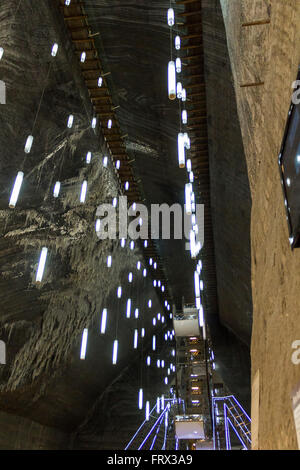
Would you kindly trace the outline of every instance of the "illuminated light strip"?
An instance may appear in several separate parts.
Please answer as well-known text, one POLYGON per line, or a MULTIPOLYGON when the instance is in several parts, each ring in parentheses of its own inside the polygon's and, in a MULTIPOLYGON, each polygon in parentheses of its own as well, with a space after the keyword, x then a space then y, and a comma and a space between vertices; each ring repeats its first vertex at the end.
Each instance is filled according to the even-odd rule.
POLYGON ((144 389, 140 388, 139 393, 139 409, 142 410, 143 406, 143 390, 144 389))
POLYGON ((118 347, 118 340, 115 340, 113 346, 113 356, 112 361, 113 365, 116 365, 117 361, 118 347))
POLYGON ((127 302, 126 314, 126 318, 130 318, 131 314, 131 299, 128 299, 127 302))
POLYGON ((16 205, 19 195, 23 180, 24 174, 22 171, 19 171, 15 180, 15 182, 12 191, 9 203, 9 208, 14 208, 16 205))
POLYGON ((138 331, 136 328, 134 331, 134 349, 137 349, 138 343, 138 331))
MULTIPOLYGON (((243 423, 239 423, 237 417, 233 414, 232 410, 228 407, 226 403, 224 403, 227 408, 227 409, 230 413, 235 421, 236 421, 237 425, 240 429, 243 434, 245 434, 247 440, 251 443, 251 440, 247 433, 243 428, 241 424, 243 423)), ((244 426, 249 432, 249 430, 246 424, 244 426)))
POLYGON ((42 282, 44 271, 47 255, 48 249, 45 247, 43 247, 41 251, 38 267, 36 275, 36 282, 38 283, 42 282))
POLYGON ((148 400, 146 403, 145 413, 145 417, 146 421, 149 421, 150 417, 150 403, 148 400))
POLYGON ((101 334, 105 334, 106 329, 107 317, 107 310, 108 309, 104 308, 102 313, 101 326, 101 334))
POLYGON ((85 179, 82 184, 80 196, 80 203, 84 203, 86 198, 87 188, 87 182, 85 179))
POLYGON ((85 360, 86 354, 87 341, 88 335, 88 330, 86 327, 83 331, 82 336, 81 349, 80 354, 80 358, 81 360, 85 360))

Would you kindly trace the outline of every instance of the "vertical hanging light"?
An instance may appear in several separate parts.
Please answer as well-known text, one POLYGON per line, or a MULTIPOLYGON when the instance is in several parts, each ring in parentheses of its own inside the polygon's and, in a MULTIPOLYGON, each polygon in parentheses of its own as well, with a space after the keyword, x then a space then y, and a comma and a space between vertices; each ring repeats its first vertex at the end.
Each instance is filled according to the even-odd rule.
POLYGON ((22 171, 19 171, 15 180, 14 185, 12 190, 10 199, 9 204, 9 208, 15 208, 19 195, 23 180, 24 174, 22 171))
POLYGON ((4 52, 4 50, 1 46, 0 48, 0 60, 2 59, 4 52))
POLYGON ((150 415, 150 404, 148 400, 146 403, 145 419, 147 421, 149 421, 150 415))
POLYGON ((107 258, 107 266, 109 269, 112 265, 112 257, 110 254, 107 258))
POLYGON ((139 390, 139 397, 138 402, 140 411, 143 407, 143 390, 141 387, 139 390))
POLYGON ((56 198, 58 197, 60 192, 61 184, 58 180, 55 184, 53 192, 53 196, 56 198))
POLYGON ((88 335, 88 330, 86 327, 83 331, 81 345, 80 358, 81 360, 85 360, 86 355, 86 351, 88 335))
POLYGON ((97 118, 95 117, 92 119, 91 126, 94 130, 95 129, 97 124, 97 118))
POLYGON ((186 89, 184 88, 182 89, 181 98, 184 103, 186 100, 186 89))
POLYGON ((138 331, 136 328, 134 331, 134 349, 137 349, 138 343, 138 331))
POLYGON ((137 307, 135 310, 135 318, 138 319, 139 317, 139 310, 137 307))
POLYGON ((156 349, 156 337, 157 336, 153 335, 152 340, 152 350, 155 351, 156 349))
POLYGON ((117 290, 117 297, 120 298, 122 297, 122 288, 120 285, 117 290))
POLYGON ((182 68, 181 59, 179 58, 177 58, 175 63, 176 67, 176 73, 179 73, 177 74, 181 73, 182 68))
POLYGON ((86 59, 86 52, 82 52, 81 55, 80 59, 81 63, 84 63, 86 59))
POLYGON ((167 14, 167 18, 168 24, 170 27, 174 26, 175 22, 175 17, 174 10, 173 8, 169 8, 167 14))
POLYGON ((151 357, 149 356, 147 356, 147 362, 146 360, 147 366, 150 366, 151 362, 151 357))
POLYGON ((179 133, 178 136, 178 156, 179 166, 180 168, 184 168, 185 166, 185 152, 184 139, 184 135, 183 133, 179 133))
POLYGON ((45 247, 43 247, 41 251, 38 267, 36 275, 36 281, 37 283, 42 282, 44 271, 47 255, 48 249, 45 247))
POLYGON ((108 129, 111 129, 112 127, 112 121, 113 120, 109 119, 107 125, 108 129))
POLYGON ((90 151, 88 153, 87 151, 86 158, 86 162, 88 165, 91 161, 92 155, 90 151))
POLYGON ((58 44, 56 43, 54 43, 52 47, 51 54, 52 57, 55 57, 57 55, 58 49, 58 44))
POLYGON ((177 82, 176 93, 178 99, 181 99, 182 93, 182 84, 181 82, 177 82))
POLYGON ((106 329, 107 317, 107 310, 105 307, 102 312, 101 325, 101 334, 105 334, 106 329))
POLYGON ((191 205, 192 203, 191 199, 192 187, 191 183, 187 183, 185 186, 185 206, 187 216, 192 214, 192 209, 191 205))
POLYGON ((101 87, 103 83, 103 78, 100 76, 98 79, 98 83, 97 81, 98 87, 101 87))
POLYGON ((82 184, 80 196, 80 203, 84 203, 86 198, 87 188, 87 182, 85 179, 82 184))
POLYGON ((160 412, 160 399, 161 398, 157 397, 156 410, 158 415, 160 412))
POLYGON ((131 299, 128 299, 127 301, 126 314, 126 318, 130 318, 131 314, 131 299))
POLYGON ((73 115, 69 115, 67 123, 67 127, 70 128, 72 128, 74 120, 74 116, 73 115))
POLYGON ((188 117, 187 116, 187 110, 184 109, 182 112, 182 122, 183 124, 187 124, 188 117))
POLYGON ((175 40, 175 48, 176 50, 180 50, 181 44, 181 40, 179 35, 176 35, 175 40))
POLYGON ((29 135, 27 138, 24 149, 24 152, 28 154, 29 153, 30 153, 32 146, 33 142, 33 138, 34 139, 32 135, 29 135))
POLYGON ((113 353, 112 362, 114 366, 117 362, 118 348, 118 340, 116 340, 118 339, 114 340, 113 347, 113 353))
POLYGON ((171 100, 175 100, 176 96, 176 69, 174 61, 169 61, 168 68, 168 91, 169 99, 171 100))

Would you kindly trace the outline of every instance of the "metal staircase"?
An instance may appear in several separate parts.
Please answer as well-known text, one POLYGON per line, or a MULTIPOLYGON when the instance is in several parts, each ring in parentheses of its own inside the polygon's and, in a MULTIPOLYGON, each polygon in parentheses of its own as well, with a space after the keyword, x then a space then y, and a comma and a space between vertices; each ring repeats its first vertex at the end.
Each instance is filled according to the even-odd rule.
POLYGON ((230 395, 225 397, 212 397, 213 423, 213 428, 214 450, 222 450, 232 450, 232 440, 231 436, 233 432, 233 435, 242 446, 243 450, 251 450, 251 419, 243 408, 234 396, 230 395))

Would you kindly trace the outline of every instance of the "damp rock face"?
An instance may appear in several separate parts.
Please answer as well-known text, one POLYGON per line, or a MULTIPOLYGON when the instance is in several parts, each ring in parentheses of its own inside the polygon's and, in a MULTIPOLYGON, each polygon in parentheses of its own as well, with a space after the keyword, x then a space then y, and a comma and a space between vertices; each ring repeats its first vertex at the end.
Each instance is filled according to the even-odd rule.
MULTIPOLYGON (((7 104, 0 107, 1 124, 0 135, 1 158, 0 179, 1 190, 0 199, 0 338, 6 342, 7 358, 6 365, 0 365, 0 428, 9 427, 9 433, 0 435, 0 448, 68 448, 71 433, 85 420, 90 409, 108 387, 113 391, 115 381, 131 363, 143 357, 150 345, 155 329, 152 324, 152 317, 163 310, 161 298, 154 289, 150 277, 143 277, 141 270, 137 270, 137 262, 145 263, 138 241, 131 250, 127 240, 125 248, 120 246, 120 239, 100 240, 95 232, 96 212, 100 203, 111 203, 113 198, 120 195, 118 178, 110 161, 106 169, 103 165, 102 157, 108 153, 99 129, 91 129, 91 106, 68 38, 55 22, 53 8, 43 1, 33 15, 26 2, 21 2, 18 10, 13 10, 10 1, 2 1, 0 19, 5 53, 0 64, 0 78, 6 82, 7 104), (15 210, 8 208, 9 197, 16 174, 21 169, 24 173, 24 180, 15 210), (36 284, 35 279, 40 252, 44 246, 49 249, 42 283, 36 284), (84 328, 88 328, 88 342, 85 361, 79 359, 82 333, 84 328), (106 335, 100 335, 101 314, 105 307, 108 312, 106 335), (118 363, 112 366, 112 346, 116 337, 119 341, 118 363), (78 201, 84 179, 88 184, 85 204, 78 201), (25 154, 24 147, 28 134, 34 137, 31 153, 25 154), (57 199, 53 197, 53 188, 56 181, 61 181, 61 192, 57 199), (133 337, 135 328, 139 333, 139 350, 133 350, 133 337), (128 297, 132 300, 131 319, 126 319, 126 306, 128 297), (59 43, 57 57, 50 56, 53 42, 59 43), (69 129, 66 124, 71 113, 74 117, 73 127, 69 129), (91 164, 86 164, 86 154, 90 150, 92 154, 91 164), (109 269, 106 263, 108 255, 112 255, 112 265, 109 269), (122 299, 117 299, 117 289, 122 285, 122 299), (12 437, 18 432, 22 437, 23 444, 12 437), (127 282, 129 271, 134 275, 132 283, 127 282), (135 308, 139 308, 139 319, 134 318, 135 308), (142 327, 146 332, 145 339, 140 338, 142 327), (148 299, 152 299, 152 307, 148 306, 148 299), (56 436, 53 429, 60 429, 56 436)), ((135 368, 130 372, 139 386, 139 371, 135 368)), ((162 379, 156 377, 157 382, 159 390, 162 379)))

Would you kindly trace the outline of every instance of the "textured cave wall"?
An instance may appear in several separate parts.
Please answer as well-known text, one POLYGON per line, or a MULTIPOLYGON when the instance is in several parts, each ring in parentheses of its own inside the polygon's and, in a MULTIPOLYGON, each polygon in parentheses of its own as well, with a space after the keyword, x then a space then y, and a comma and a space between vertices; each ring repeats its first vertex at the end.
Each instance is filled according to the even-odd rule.
POLYGON ((269 1, 265 0, 221 0, 224 15, 238 107, 252 197, 251 230, 251 256, 253 308, 253 328, 251 348, 252 381, 259 370, 259 401, 254 403, 254 411, 258 405, 259 411, 251 416, 258 433, 256 446, 260 449, 297 449, 297 442, 290 393, 300 380, 300 368, 291 362, 292 342, 300 337, 299 308, 300 279, 299 275, 300 249, 291 251, 283 197, 277 163, 292 94, 292 82, 296 79, 300 58, 300 5, 298 1, 286 0, 269 1), (263 20, 270 18, 270 24, 241 29, 241 22, 263 20), (240 88, 240 84, 263 82, 262 86, 240 88))
MULTIPOLYGON (((144 260, 138 245, 133 251, 120 247, 119 241, 100 241, 95 234, 95 211, 100 202, 110 202, 118 193, 118 182, 111 164, 106 170, 102 165, 102 157, 106 149, 100 133, 90 130, 91 108, 61 17, 50 1, 39 2, 39 8, 33 10, 32 0, 24 0, 16 10, 17 2, 5 1, 1 2, 1 42, 5 48, 5 55, 0 64, 0 78, 5 81, 7 88, 7 104, 0 107, 0 145, 1 149, 0 170, 0 260, 0 336, 7 344, 7 364, 0 369, 0 428, 7 426, 6 412, 16 416, 10 420, 10 431, 19 429, 27 440, 32 439, 32 447, 54 448, 62 445, 61 433, 57 433, 57 444, 50 430, 48 439, 48 427, 58 428, 61 432, 70 433, 85 419, 86 414, 100 395, 136 356, 133 347, 133 331, 136 326, 146 328, 146 340, 151 337, 153 315, 162 311, 160 298, 156 294, 149 278, 143 278, 141 272, 136 270, 137 260, 144 260), (24 168, 25 178, 16 209, 8 209, 9 196, 16 172, 24 168), (37 286, 34 281, 41 246, 48 246, 48 255, 43 284, 37 286), (126 300, 129 296, 133 299, 133 308, 140 306, 140 321, 125 320, 126 300), (111 358, 117 315, 118 315, 119 360, 117 366, 112 366, 111 358), (85 362, 78 359, 83 328, 89 328, 87 355, 85 362), (39 441, 35 441, 26 427, 28 422, 21 417, 43 425, 39 441), (108 307, 108 334, 100 336, 100 318, 103 307, 108 307), (82 179, 88 179, 88 195, 85 205, 78 204, 82 179), (26 138, 32 131, 35 138, 31 152, 25 159, 24 146, 26 138), (61 196, 55 203, 51 195, 56 179, 62 182, 61 196), (59 42, 59 52, 54 60, 50 55, 52 43, 59 42), (84 157, 89 149, 94 153, 92 162, 87 168, 84 157), (65 126, 70 113, 74 114, 74 128, 70 130, 65 126), (116 292, 119 285, 123 287, 123 299, 117 303, 116 292), (107 254, 112 254, 113 262, 111 270, 106 267, 107 254), (127 280, 129 270, 135 277, 131 287, 127 280), (151 297, 154 306, 150 310, 146 304, 151 297)), ((1 433, 0 448, 19 446, 12 436, 1 433)))

